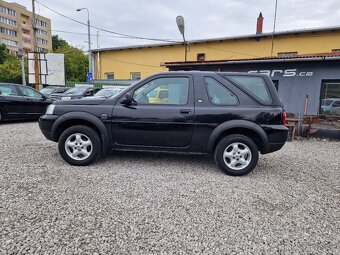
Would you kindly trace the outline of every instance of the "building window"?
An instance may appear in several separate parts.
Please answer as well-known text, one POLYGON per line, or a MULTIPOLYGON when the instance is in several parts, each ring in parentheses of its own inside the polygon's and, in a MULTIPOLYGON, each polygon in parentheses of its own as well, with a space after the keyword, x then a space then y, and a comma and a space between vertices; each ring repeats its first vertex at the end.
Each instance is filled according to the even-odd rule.
POLYGON ((197 56, 197 61, 205 61, 205 53, 198 53, 197 56))
POLYGON ((8 29, 3 27, 0 27, 0 33, 15 37, 17 36, 17 32, 13 30, 8 29))
POLYGON ((38 19, 36 19, 36 25, 39 26, 43 27, 47 27, 47 23, 38 19))
POLYGON ((15 47, 19 44, 15 41, 14 41, 7 39, 0 38, 0 43, 2 43, 9 46, 13 46, 15 47))
POLYGON ((130 79, 133 80, 140 80, 141 78, 141 73, 139 72, 131 72, 130 75, 130 79))
POLYGON ((16 26, 16 22, 17 21, 13 20, 0 16, 0 22, 6 24, 13 26, 16 26))
POLYGON ((37 34, 42 34, 40 35, 48 36, 48 32, 44 30, 40 29, 37 29, 37 34))
POLYGON ((334 53, 340 52, 340 49, 332 49, 332 52, 336 52, 334 53))
POLYGON ((41 53, 48 53, 48 49, 45 48, 37 47, 37 51, 41 53))
POLYGON ((321 85, 320 98, 320 113, 323 114, 331 115, 340 116, 340 80, 323 80, 321 85))
POLYGON ((277 56, 283 57, 287 57, 296 56, 298 55, 298 52, 278 52, 277 56))
POLYGON ((0 12, 13 16, 16 16, 16 11, 13 10, 3 6, 0 6, 0 12))
POLYGON ((30 35, 30 31, 28 30, 23 29, 22 32, 23 30, 23 34, 30 35))
POLYGON ((36 38, 36 42, 39 44, 43 45, 47 45, 48 43, 48 41, 44 39, 38 38, 36 38))
POLYGON ((114 73, 113 72, 109 72, 104 74, 105 79, 109 80, 113 80, 114 78, 114 73))

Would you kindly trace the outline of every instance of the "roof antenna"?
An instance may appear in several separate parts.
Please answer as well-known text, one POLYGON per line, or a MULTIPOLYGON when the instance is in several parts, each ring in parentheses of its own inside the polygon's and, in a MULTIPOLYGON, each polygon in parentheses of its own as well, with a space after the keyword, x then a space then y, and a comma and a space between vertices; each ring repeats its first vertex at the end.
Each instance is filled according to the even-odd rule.
POLYGON ((274 19, 274 23, 272 37, 271 52, 271 57, 273 56, 274 40, 274 36, 276 24, 277 12, 277 6, 278 0, 276 0, 275 3, 275 10, 274 19))

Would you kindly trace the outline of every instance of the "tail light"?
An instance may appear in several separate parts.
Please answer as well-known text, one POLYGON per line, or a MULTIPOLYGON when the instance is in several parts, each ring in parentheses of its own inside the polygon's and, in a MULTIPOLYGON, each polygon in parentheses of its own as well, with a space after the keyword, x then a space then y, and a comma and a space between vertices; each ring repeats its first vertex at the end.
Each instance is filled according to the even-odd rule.
POLYGON ((282 125, 286 126, 285 125, 287 124, 286 113, 284 110, 282 113, 282 125))

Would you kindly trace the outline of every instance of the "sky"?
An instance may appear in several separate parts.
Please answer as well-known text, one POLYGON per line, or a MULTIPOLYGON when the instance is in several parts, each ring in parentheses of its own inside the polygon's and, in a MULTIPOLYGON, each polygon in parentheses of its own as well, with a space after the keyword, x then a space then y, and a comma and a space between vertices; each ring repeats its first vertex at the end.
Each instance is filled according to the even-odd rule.
MULTIPOLYGON (((87 26, 72 21, 54 12, 58 12, 70 18, 86 23, 87 19, 86 9, 77 13, 76 9, 85 7, 89 9, 91 25, 109 31, 141 37, 181 41, 182 37, 176 25, 176 16, 183 15, 185 22, 185 35, 187 40, 202 39, 254 34, 256 30, 256 19, 261 11, 264 18, 263 32, 273 32, 275 5, 275 0, 138 0, 58 0, 36 0, 36 13, 52 20, 52 35, 56 34, 74 46, 87 50, 87 26)), ((311 28, 340 26, 340 0, 278 0, 276 31, 282 31, 311 28)), ((91 48, 101 48, 143 44, 164 43, 159 41, 124 38, 118 38, 115 34, 99 31, 99 44, 97 44, 97 29, 91 27, 91 48)), ((20 4, 25 6, 28 10, 32 11, 32 0, 15 0, 20 4)))

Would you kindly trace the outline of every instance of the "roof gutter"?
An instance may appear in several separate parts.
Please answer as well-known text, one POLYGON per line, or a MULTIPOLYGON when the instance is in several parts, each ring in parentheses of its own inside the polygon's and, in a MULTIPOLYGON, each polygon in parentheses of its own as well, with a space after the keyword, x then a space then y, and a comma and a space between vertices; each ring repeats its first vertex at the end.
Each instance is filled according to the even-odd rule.
POLYGON ((304 58, 292 59, 294 58, 288 59, 272 59, 254 60, 250 60, 230 61, 226 61, 206 62, 199 62, 189 63, 191 62, 183 63, 171 63, 168 64, 166 63, 160 65, 166 67, 171 66, 184 66, 193 65, 197 66, 206 65, 230 64, 239 64, 260 63, 264 63, 281 62, 279 63, 286 62, 297 62, 318 61, 331 61, 340 60, 340 57, 315 57, 311 58, 304 58))

